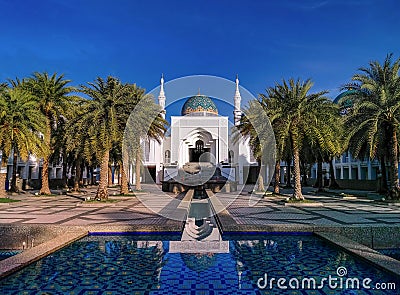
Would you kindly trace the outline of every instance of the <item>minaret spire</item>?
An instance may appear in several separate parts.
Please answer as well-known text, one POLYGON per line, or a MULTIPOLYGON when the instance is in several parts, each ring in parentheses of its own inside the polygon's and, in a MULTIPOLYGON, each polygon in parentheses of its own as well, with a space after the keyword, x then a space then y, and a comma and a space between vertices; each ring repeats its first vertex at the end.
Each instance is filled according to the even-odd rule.
POLYGON ((165 115, 165 104, 166 98, 164 90, 164 78, 163 74, 162 74, 160 82, 160 92, 158 98, 159 105, 160 105, 165 115))
POLYGON ((242 115, 241 108, 241 97, 239 87, 239 82, 238 75, 236 75, 236 89, 234 97, 234 121, 235 125, 238 125, 240 123, 241 113, 242 115))

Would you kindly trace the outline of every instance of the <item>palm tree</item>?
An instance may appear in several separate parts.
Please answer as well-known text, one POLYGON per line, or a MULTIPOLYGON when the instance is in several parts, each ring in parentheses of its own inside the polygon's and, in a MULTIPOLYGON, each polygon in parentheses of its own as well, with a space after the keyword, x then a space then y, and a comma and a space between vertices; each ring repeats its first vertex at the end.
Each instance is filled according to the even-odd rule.
POLYGON ((82 99, 74 104, 71 104, 71 108, 67 112, 67 121, 65 125, 65 132, 63 133, 64 137, 62 140, 62 148, 65 155, 64 159, 67 163, 69 159, 69 164, 72 170, 75 168, 75 177, 73 187, 73 191, 80 191, 79 184, 83 163, 91 163, 93 160, 93 154, 95 154, 94 146, 92 146, 90 138, 91 136, 87 127, 82 119, 84 115, 87 111, 91 102, 90 100, 82 99))
MULTIPOLYGON (((0 175, 0 196, 5 196, 6 194, 5 186, 7 174, 7 167, 8 159, 5 155, 3 151, 1 151, 2 155, 0 175)), ((0 112, 2 113, 7 110, 7 107, 4 100, 3 101, 3 96, 7 89, 7 83, 0 83, 0 112)), ((0 148, 2 150, 1 147, 0 148)))
POLYGON ((273 126, 278 126, 274 129, 276 141, 284 143, 289 142, 290 144, 293 157, 294 175, 295 180, 293 198, 299 200, 304 200, 301 188, 300 153, 303 140, 306 136, 314 139, 322 145, 325 139, 323 131, 318 128, 324 121, 327 114, 335 107, 331 101, 324 96, 327 92, 323 91, 312 94, 308 93, 314 84, 309 79, 303 82, 299 80, 290 79, 287 81, 283 80, 282 84, 277 84, 273 87, 267 89, 266 97, 272 101, 271 103, 274 107, 273 115, 270 118, 273 126))
POLYGON ((41 73, 35 72, 33 76, 26 80, 26 86, 39 101, 39 106, 41 111, 45 117, 46 128, 44 132, 44 143, 48 146, 49 152, 48 154, 44 155, 42 170, 42 186, 40 190, 40 194, 51 194, 49 187, 49 181, 48 177, 50 156, 52 155, 54 147, 54 143, 52 139, 52 132, 57 127, 57 123, 60 117, 68 107, 68 103, 74 98, 68 94, 70 94, 75 91, 75 88, 68 86, 69 80, 64 79, 64 75, 57 75, 55 72, 51 77, 47 72, 41 73))
POLYGON ((167 122, 162 115, 160 106, 155 103, 152 96, 142 93, 136 96, 141 99, 135 107, 134 112, 130 115, 126 125, 123 141, 122 154, 124 166, 123 169, 123 173, 127 172, 130 163, 135 163, 135 186, 136 190, 141 190, 140 176, 141 174, 141 168, 143 156, 142 143, 151 139, 161 142, 161 140, 167 129, 167 122))
MULTIPOLYGON (((108 199, 108 168, 110 157, 110 151, 114 147, 122 144, 123 140, 125 127, 129 125, 138 137, 132 139, 133 144, 137 147, 137 139, 143 138, 143 136, 148 136, 157 138, 159 128, 158 121, 154 119, 160 112, 158 108, 155 116, 144 111, 147 109, 154 109, 155 104, 153 100, 146 100, 147 96, 142 88, 138 87, 134 84, 121 83, 119 79, 112 77, 108 77, 106 81, 99 77, 92 83, 88 83, 88 86, 81 86, 80 91, 91 98, 77 124, 81 124, 83 129, 88 131, 90 144, 100 163, 100 178, 99 185, 96 196, 97 199, 108 199), (148 126, 143 122, 147 122, 151 120, 148 126), (135 109, 135 115, 130 115, 135 109), (139 105, 143 107, 141 110, 139 105)), ((164 122, 162 121, 163 130, 165 131, 164 122)), ((135 165, 140 167, 139 160, 135 165)))
POLYGON ((317 170, 317 181, 315 187, 317 187, 319 191, 323 189, 323 179, 322 166, 323 162, 329 163, 329 169, 330 181, 329 188, 337 188, 339 187, 336 181, 334 173, 333 158, 339 156, 343 153, 345 146, 343 135, 343 121, 340 115, 338 105, 332 103, 325 113, 325 119, 320 123, 318 127, 323 137, 323 138, 314 137, 314 132, 305 138, 310 146, 312 154, 313 153, 318 165, 317 170))
MULTIPOLYGON (((41 137, 41 133, 45 131, 45 122, 44 117, 39 108, 39 104, 32 94, 21 87, 5 89, 0 96, 0 104, 1 108, 0 117, 0 145, 2 152, 3 162, 7 159, 9 155, 13 154, 13 173, 11 187, 10 191, 14 192, 18 191, 16 184, 17 158, 20 157, 26 161, 30 153, 40 157, 46 153, 47 149, 41 137)), ((4 189, 4 183, 0 183, 2 189, 4 189)))
POLYGON ((344 87, 357 89, 350 97, 353 99, 353 106, 352 110, 345 120, 346 125, 350 131, 349 138, 350 143, 354 148, 355 155, 359 151, 366 145, 368 149, 370 158, 381 157, 388 155, 391 168, 390 179, 390 190, 388 194, 388 199, 400 199, 400 190, 398 174, 398 164, 399 160, 398 147, 398 136, 400 124, 400 80, 399 76, 400 62, 400 58, 392 63, 392 54, 388 54, 382 66, 378 61, 373 61, 369 63, 369 67, 363 67, 359 69, 362 72, 355 74, 352 78, 353 82, 344 87))
MULTIPOLYGON (((252 151, 254 157, 260 165, 261 161, 261 153, 262 149, 259 137, 250 119, 252 115, 251 107, 249 107, 244 109, 238 126, 236 126, 239 132, 235 134, 234 139, 235 137, 235 142, 238 142, 240 138, 239 134, 245 138, 249 138, 249 145, 252 151)), ((261 175, 259 175, 257 191, 265 191, 264 182, 261 175)), ((236 131, 234 128, 234 132, 236 131)))
MULTIPOLYGON (((261 170, 263 164, 269 169, 276 164, 276 149, 274 133, 268 117, 271 110, 267 104, 266 105, 262 99, 258 100, 249 101, 249 106, 243 110, 243 114, 238 125, 234 129, 234 141, 238 141, 241 137, 248 138, 250 147, 254 157, 257 161, 261 170)), ((257 182, 258 186, 257 191, 265 191, 263 173, 264 172, 260 170, 257 182)))
POLYGON ((110 76, 105 80, 99 77, 93 82, 88 82, 88 86, 82 85, 80 91, 91 98, 76 124, 80 125, 79 128, 88 131, 90 143, 96 155, 100 162, 100 180, 96 195, 96 198, 101 200, 108 199, 108 168, 110 151, 114 143, 118 141, 120 130, 123 130, 126 122, 122 120, 119 110, 128 108, 127 101, 129 98, 128 84, 123 84, 116 78, 110 76))

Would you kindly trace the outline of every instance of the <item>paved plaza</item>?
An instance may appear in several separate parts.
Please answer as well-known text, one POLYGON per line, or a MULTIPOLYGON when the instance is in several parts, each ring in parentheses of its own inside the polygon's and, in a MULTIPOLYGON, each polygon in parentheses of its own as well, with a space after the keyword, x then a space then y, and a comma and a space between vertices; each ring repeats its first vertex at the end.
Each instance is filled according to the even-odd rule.
MULTIPOLYGON (((0 204, 0 224, 20 225, 26 224, 79 225, 85 226, 92 225, 165 225, 169 220, 169 213, 179 210, 181 195, 168 194, 168 197, 160 197, 159 187, 144 185, 145 193, 136 196, 126 197, 110 197, 119 200, 113 203, 85 203, 79 198, 66 195, 47 197, 35 196, 28 193, 13 197, 21 202, 0 204)), ((326 226, 384 226, 400 224, 400 204, 384 204, 365 198, 344 199, 340 197, 315 195, 310 188, 305 188, 305 198, 319 202, 321 205, 301 207, 287 206, 282 202, 285 196, 252 196, 244 191, 240 194, 236 193, 218 193, 217 197, 237 225, 303 225, 326 226)), ((94 193, 95 187, 87 193, 94 193)), ((111 189, 111 195, 118 189, 111 189)))

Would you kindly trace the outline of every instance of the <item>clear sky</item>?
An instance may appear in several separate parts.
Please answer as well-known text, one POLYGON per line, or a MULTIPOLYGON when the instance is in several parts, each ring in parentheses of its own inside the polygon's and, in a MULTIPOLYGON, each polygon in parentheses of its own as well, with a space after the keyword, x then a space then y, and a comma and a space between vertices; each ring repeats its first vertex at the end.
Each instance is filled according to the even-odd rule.
POLYGON ((43 71, 63 73, 77 85, 93 80, 98 76, 114 75, 126 82, 134 82, 148 90, 158 86, 160 75, 164 73, 166 81, 188 75, 200 74, 220 76, 232 80, 239 74, 241 85, 256 95, 283 78, 295 77, 310 78, 315 82, 315 90, 329 90, 333 99, 339 92, 339 87, 348 81, 359 67, 368 65, 369 60, 383 60, 387 53, 393 52, 396 58, 400 56, 400 0, 279 0, 251 1, 221 0, 182 1, 166 0, 162 1, 100 0, 0 0, 0 82, 10 78, 29 76, 33 71, 43 71))

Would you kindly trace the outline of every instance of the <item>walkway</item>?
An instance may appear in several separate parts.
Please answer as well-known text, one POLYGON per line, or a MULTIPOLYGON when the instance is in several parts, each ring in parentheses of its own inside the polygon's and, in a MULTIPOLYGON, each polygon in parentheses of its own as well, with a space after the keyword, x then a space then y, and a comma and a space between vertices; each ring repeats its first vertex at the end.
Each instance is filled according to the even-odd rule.
MULTIPOLYGON (((128 197, 117 197, 111 196, 118 191, 115 189, 110 189, 110 199, 117 201, 112 203, 85 203, 80 198, 64 195, 47 197, 39 196, 35 196, 30 193, 12 197, 12 198, 21 200, 20 202, 0 204, 0 224, 40 224, 85 226, 94 225, 166 225, 171 224, 170 220, 158 214, 158 213, 168 207, 168 203, 162 203, 156 196, 151 187, 148 187, 148 194, 143 195, 151 205, 152 210, 148 209, 136 196, 128 197)), ((172 194, 170 204, 177 197, 172 194)), ((95 189, 88 189, 89 194, 94 193, 95 189)))
MULTIPOLYGON (((84 203, 79 199, 64 195, 52 197, 39 197, 28 194, 17 197, 22 202, 4 204, 0 204, 0 224, 38 224, 71 225, 133 225, 150 224, 165 225, 169 219, 167 213, 176 210, 180 201, 176 196, 169 194, 169 198, 160 198, 157 189, 147 185, 143 185, 147 193, 136 197, 117 197, 120 201, 113 203, 100 204, 94 203, 84 203)), ((377 226, 400 225, 400 204, 396 205, 381 204, 365 198, 351 199, 312 195, 309 188, 305 198, 321 202, 322 206, 314 207, 298 207, 286 206, 282 203, 283 197, 277 197, 269 196, 265 197, 255 196, 251 197, 245 193, 240 195, 223 193, 217 195, 219 200, 224 204, 234 221, 239 225, 253 224, 260 225, 287 224, 327 226, 351 226, 355 225, 364 226, 377 226)), ((111 195, 117 190, 111 189, 111 195)))

